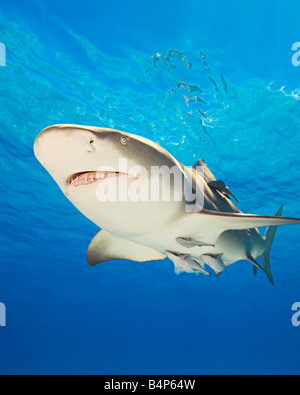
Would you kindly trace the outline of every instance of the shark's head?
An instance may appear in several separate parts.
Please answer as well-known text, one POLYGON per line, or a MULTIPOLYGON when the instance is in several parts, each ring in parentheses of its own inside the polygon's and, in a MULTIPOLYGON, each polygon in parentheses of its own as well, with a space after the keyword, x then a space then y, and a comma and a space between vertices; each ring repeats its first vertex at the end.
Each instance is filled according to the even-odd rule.
MULTIPOLYGON (((57 125, 46 128, 37 138, 34 145, 34 151, 37 158, 56 182, 67 197, 81 212, 98 225, 102 226, 111 222, 112 217, 128 219, 128 215, 133 219, 133 211, 137 217, 139 209, 141 216, 145 209, 151 211, 152 206, 144 204, 138 205, 136 201, 128 201, 128 194, 124 194, 131 189, 134 193, 138 189, 136 184, 149 184, 151 180, 151 168, 156 167, 178 168, 178 172, 182 171, 180 164, 163 148, 147 139, 128 133, 110 129, 70 125, 57 125), (117 200, 111 199, 112 192, 117 200)), ((174 210, 166 201, 164 212, 166 216, 174 210)))

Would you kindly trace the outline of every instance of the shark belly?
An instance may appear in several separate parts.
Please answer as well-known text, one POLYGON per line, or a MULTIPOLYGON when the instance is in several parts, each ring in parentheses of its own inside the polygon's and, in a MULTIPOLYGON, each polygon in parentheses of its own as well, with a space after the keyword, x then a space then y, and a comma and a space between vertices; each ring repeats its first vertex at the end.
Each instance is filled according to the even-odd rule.
MULTIPOLYGON (((135 242, 152 248, 164 254, 168 251, 172 251, 182 255, 187 255, 191 258, 196 260, 204 256, 219 256, 226 267, 227 267, 240 260, 247 260, 249 255, 256 259, 261 256, 264 250, 263 240, 258 233, 253 239, 253 234, 256 233, 253 228, 251 236, 248 231, 227 231, 223 233, 215 243, 214 245, 208 246, 205 245, 188 248, 182 246, 176 241, 178 233, 178 230, 174 231, 174 229, 178 229, 175 223, 158 232, 137 235, 131 237, 131 240, 135 242)), ((205 240, 202 232, 201 239, 205 240)))

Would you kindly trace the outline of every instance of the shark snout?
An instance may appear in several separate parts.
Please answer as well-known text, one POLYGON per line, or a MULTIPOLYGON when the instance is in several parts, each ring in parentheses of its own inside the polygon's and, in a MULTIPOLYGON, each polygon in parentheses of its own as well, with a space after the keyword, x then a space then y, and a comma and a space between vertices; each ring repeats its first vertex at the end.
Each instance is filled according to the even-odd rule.
POLYGON ((52 159, 53 156, 60 155, 64 156, 65 158, 69 155, 77 155, 80 153, 93 152, 97 149, 95 145, 96 139, 94 133, 87 128, 70 125, 55 125, 46 128, 39 134, 34 143, 34 152, 36 157, 42 164, 46 164, 47 158, 52 159))
POLYGON ((100 154, 97 159, 96 138, 95 133, 87 128, 68 125, 55 125, 44 129, 37 137, 34 144, 34 152, 37 159, 55 180, 63 191, 66 192, 67 180, 73 174, 86 171, 94 171, 98 169, 98 163, 100 154))
POLYGON ((99 171, 106 171, 118 173, 128 173, 120 168, 120 158, 124 157, 127 151, 127 146, 129 138, 122 133, 110 129, 70 125, 54 125, 43 130, 36 139, 34 145, 34 152, 37 159, 44 167, 65 193, 69 183, 68 181, 78 175, 83 174, 95 175, 99 171), (121 151, 123 146, 123 152, 121 151))

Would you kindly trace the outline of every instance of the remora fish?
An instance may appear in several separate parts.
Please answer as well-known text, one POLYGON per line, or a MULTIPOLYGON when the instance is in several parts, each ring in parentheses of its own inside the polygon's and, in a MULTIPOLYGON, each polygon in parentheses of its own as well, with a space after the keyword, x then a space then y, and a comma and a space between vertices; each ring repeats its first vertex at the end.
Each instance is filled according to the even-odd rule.
POLYGON ((269 261, 270 250, 278 225, 300 224, 300 219, 281 217, 282 206, 275 217, 241 213, 230 200, 229 191, 224 182, 215 179, 203 160, 199 160, 192 168, 186 167, 159 145, 147 139, 121 131, 102 128, 71 125, 59 125, 46 128, 36 139, 34 149, 36 157, 54 179, 65 195, 79 211, 101 228, 91 243, 87 253, 87 260, 92 266, 105 261, 116 259, 124 259, 142 262, 164 259, 168 256, 174 263, 176 271, 182 271, 209 274, 204 268, 204 263, 219 275, 225 268, 239 260, 249 260, 254 266, 254 273, 259 268, 265 272, 272 284, 274 284, 269 261), (148 195, 138 199, 123 199, 129 193, 145 186, 144 190, 149 191, 154 184, 159 190, 164 188, 166 183, 170 191, 169 199, 165 199, 160 190, 158 199, 154 199, 148 195), (202 203, 196 210, 187 198, 183 184, 176 183, 175 176, 185 180, 202 203), (102 199, 102 195, 114 185, 118 190, 117 199, 102 199), (171 169, 174 176, 167 180, 158 172, 152 172, 152 168, 161 169, 171 169), (256 228, 270 226, 263 237, 256 228), (262 256, 263 268, 256 260, 262 256))

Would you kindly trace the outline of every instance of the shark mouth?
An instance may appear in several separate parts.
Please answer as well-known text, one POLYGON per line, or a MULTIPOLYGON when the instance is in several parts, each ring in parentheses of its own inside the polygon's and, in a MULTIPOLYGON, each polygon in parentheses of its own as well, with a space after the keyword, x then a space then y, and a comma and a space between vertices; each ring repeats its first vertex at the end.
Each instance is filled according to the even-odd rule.
POLYGON ((102 172, 96 171, 98 172, 85 172, 77 173, 71 176, 67 179, 67 184, 70 186, 74 187, 85 186, 93 184, 97 182, 106 180, 110 178, 116 178, 125 176, 132 179, 136 178, 126 173, 118 172, 102 172))

